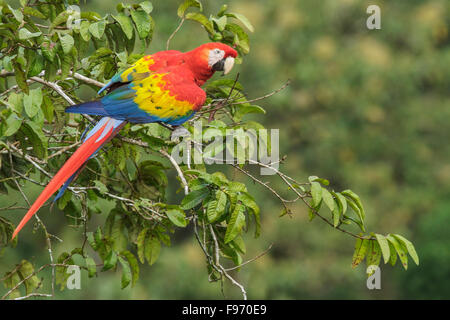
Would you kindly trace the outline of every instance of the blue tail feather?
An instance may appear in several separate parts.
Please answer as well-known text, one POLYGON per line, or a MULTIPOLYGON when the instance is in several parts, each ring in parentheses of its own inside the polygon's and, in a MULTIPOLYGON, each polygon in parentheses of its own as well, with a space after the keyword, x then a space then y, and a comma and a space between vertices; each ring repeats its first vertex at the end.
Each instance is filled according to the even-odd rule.
POLYGON ((89 101, 91 102, 87 102, 80 104, 68 107, 65 110, 66 113, 76 113, 94 115, 108 116, 109 115, 104 108, 103 102, 99 101, 89 101))
POLYGON ((69 178, 60 189, 58 193, 55 197, 52 202, 56 202, 60 197, 62 197, 65 191, 69 186, 71 183, 78 175, 84 168, 85 165, 82 165, 73 175, 69 177, 69 178))

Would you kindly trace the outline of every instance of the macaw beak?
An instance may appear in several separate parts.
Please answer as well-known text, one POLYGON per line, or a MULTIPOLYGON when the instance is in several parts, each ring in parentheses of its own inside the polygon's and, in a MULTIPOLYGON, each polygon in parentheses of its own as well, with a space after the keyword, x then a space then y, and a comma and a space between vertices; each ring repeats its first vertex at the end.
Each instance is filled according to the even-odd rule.
POLYGON ((234 65, 235 59, 232 57, 228 57, 224 59, 222 59, 220 60, 213 65, 212 68, 215 71, 223 71, 224 76, 225 75, 229 73, 233 67, 234 65))
POLYGON ((225 75, 229 73, 233 67, 234 65, 235 59, 232 57, 227 57, 225 60, 223 70, 223 74, 225 75))

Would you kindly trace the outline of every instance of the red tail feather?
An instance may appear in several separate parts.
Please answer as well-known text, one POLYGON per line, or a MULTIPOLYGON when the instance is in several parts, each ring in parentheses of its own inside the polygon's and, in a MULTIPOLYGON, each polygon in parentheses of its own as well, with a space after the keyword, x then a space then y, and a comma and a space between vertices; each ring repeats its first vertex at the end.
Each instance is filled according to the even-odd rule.
POLYGON ((104 143, 108 141, 113 133, 118 132, 111 127, 108 127, 108 121, 106 121, 104 125, 80 146, 57 173, 45 188, 30 208, 13 233, 12 238, 13 239, 29 220, 50 197, 54 192, 58 190, 71 175, 84 164, 93 153, 104 143), (103 130, 108 130, 109 132, 104 133, 103 130), (101 136, 101 140, 97 140, 101 136))

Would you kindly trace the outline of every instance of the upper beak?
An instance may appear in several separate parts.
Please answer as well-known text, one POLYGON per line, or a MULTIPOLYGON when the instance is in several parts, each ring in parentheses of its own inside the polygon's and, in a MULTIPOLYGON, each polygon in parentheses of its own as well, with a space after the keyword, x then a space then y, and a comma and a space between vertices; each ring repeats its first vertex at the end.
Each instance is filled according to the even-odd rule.
POLYGON ((225 60, 223 70, 223 74, 225 75, 229 73, 233 67, 234 65, 235 59, 232 57, 227 57, 225 60))
POLYGON ((225 59, 219 60, 218 62, 213 65, 212 69, 215 71, 223 71, 224 76, 225 75, 229 73, 234 65, 235 59, 232 57, 228 57, 225 59))

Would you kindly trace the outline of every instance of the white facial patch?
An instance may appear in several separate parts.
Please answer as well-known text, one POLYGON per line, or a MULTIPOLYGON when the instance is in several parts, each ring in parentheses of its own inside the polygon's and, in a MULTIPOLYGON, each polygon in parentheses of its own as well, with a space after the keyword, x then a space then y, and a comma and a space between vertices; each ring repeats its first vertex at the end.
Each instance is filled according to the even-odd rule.
POLYGON ((217 49, 212 49, 214 50, 210 50, 208 60, 208 65, 211 67, 216 63, 224 58, 225 53, 223 50, 217 49))

